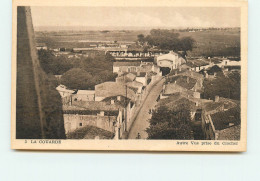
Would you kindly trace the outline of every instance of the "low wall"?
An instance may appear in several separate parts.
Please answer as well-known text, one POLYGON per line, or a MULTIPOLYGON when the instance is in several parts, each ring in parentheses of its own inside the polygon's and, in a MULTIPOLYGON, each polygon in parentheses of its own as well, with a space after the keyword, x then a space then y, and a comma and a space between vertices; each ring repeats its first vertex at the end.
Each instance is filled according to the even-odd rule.
POLYGON ((95 126, 102 129, 115 133, 115 122, 117 121, 117 117, 115 116, 108 116, 92 115, 88 115, 70 114, 64 114, 64 123, 66 134, 75 130, 82 127, 90 125, 91 126, 95 126))

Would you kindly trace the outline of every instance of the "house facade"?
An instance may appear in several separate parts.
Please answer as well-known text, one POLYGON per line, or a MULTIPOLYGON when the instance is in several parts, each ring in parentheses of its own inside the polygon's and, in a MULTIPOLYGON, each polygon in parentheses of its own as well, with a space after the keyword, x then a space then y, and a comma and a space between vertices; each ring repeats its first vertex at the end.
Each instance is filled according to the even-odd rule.
POLYGON ((156 58, 157 64, 159 67, 170 68, 171 70, 176 69, 181 65, 185 63, 185 60, 178 54, 172 51, 171 51, 167 54, 161 55, 156 58))

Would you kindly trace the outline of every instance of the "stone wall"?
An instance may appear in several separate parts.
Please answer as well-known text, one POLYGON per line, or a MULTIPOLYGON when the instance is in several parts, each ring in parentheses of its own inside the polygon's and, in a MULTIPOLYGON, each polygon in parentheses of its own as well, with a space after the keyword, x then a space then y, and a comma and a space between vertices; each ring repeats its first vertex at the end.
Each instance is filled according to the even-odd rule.
POLYGON ((115 133, 115 128, 117 120, 117 116, 111 116, 93 115, 88 115, 70 114, 64 114, 64 122, 66 134, 69 132, 72 132, 77 129, 86 126, 93 126, 115 133))

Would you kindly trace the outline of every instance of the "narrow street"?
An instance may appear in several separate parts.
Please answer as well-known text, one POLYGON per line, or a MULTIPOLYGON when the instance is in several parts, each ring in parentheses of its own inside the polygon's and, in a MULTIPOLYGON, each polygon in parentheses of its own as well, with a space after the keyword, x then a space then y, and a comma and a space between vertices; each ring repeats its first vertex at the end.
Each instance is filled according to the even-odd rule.
POLYGON ((143 104, 134 122, 128 136, 128 139, 136 139, 136 138, 139 132, 140 133, 141 139, 145 139, 149 136, 148 135, 145 130, 149 127, 149 122, 147 121, 151 118, 151 114, 149 114, 149 109, 153 109, 157 102, 156 101, 162 89, 163 85, 165 79, 162 79, 152 88, 146 99, 145 99, 143 104))

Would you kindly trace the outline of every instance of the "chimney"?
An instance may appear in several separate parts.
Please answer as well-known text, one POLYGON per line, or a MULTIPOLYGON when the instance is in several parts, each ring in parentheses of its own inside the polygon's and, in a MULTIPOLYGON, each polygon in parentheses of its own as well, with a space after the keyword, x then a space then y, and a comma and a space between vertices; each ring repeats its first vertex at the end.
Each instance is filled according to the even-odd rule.
POLYGON ((200 93, 198 92, 194 92, 193 95, 194 98, 196 98, 200 99, 200 93))
POLYGON ((121 96, 117 96, 117 100, 120 101, 121 101, 121 96))
POLYGON ((205 76, 205 78, 208 78, 208 73, 206 71, 205 76))
POLYGON ((234 123, 229 123, 230 128, 232 126, 234 126, 234 123))
POLYGON ((104 116, 104 111, 100 111, 100 116, 104 116))
POLYGON ((111 100, 111 104, 112 106, 115 102, 112 98, 111 100))
POLYGON ((199 104, 197 100, 195 103, 196 108, 197 107, 198 107, 199 104))
POLYGON ((176 82, 177 84, 176 79, 174 83, 176 84, 176 82))
POLYGON ((217 94, 215 97, 215 102, 219 102, 219 96, 217 94))

